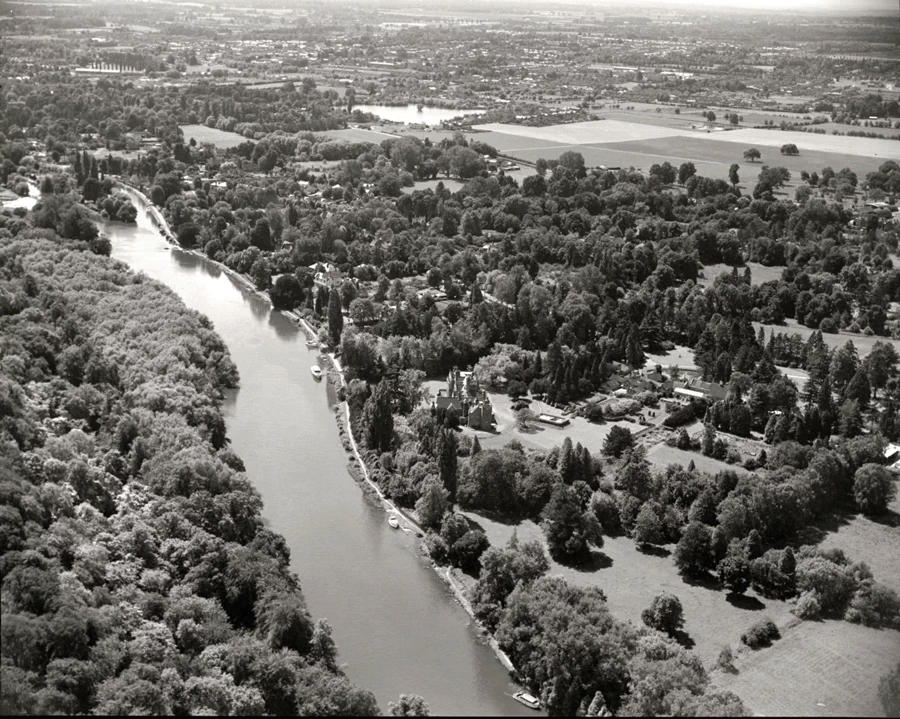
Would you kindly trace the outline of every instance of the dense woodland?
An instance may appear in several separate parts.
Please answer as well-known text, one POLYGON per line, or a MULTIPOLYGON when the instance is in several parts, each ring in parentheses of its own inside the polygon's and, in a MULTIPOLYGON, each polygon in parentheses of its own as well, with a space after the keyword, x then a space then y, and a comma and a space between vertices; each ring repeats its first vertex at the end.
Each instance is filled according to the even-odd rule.
POLYGON ((352 686, 338 667, 329 624, 311 619, 295 576, 288 569, 290 553, 282 537, 263 527, 260 498, 228 444, 220 408, 222 389, 235 386, 239 378, 227 350, 206 319, 187 308, 165 287, 91 251, 88 241, 62 239, 51 230, 25 229, 0 249, 0 325, 2 368, 0 375, 2 638, 2 710, 4 714, 101 714, 372 715, 379 712, 371 693, 352 686))

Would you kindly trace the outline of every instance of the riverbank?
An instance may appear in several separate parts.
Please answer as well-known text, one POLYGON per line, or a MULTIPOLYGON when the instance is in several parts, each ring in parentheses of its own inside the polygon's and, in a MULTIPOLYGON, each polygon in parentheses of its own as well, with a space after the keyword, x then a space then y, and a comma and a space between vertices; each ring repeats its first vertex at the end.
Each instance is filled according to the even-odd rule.
MULTIPOLYGON (((395 505, 372 479, 371 474, 353 434, 348 404, 344 401, 337 401, 333 408, 333 415, 338 426, 339 436, 348 460, 347 469, 365 495, 372 504, 378 503, 383 511, 395 513, 401 521, 402 531, 424 537, 425 531, 414 517, 395 505)), ((197 250, 182 248, 178 245, 165 220, 144 194, 135 188, 123 184, 124 188, 132 195, 140 209, 147 210, 155 220, 156 230, 180 251, 193 256, 218 268, 258 298, 264 300, 271 308, 271 301, 267 293, 257 290, 250 279, 211 259, 197 250)), ((509 658, 477 620, 468 601, 462 581, 453 577, 452 570, 432 564, 433 571, 450 590, 457 602, 471 618, 473 625, 479 628, 477 643, 487 645, 504 668, 515 677, 518 676, 509 658)), ((337 392, 346 384, 344 370, 339 359, 332 353, 322 352, 317 360, 325 371, 326 381, 333 386, 328 389, 337 392)), ((289 317, 311 339, 318 340, 319 328, 296 312, 282 310, 281 315, 289 317)))

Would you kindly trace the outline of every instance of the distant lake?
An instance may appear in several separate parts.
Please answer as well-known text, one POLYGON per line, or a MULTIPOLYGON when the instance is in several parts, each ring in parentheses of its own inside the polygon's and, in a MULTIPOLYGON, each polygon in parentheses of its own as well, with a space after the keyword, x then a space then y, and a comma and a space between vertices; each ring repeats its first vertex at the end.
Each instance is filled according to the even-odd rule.
POLYGON ((398 122, 406 124, 415 123, 423 123, 429 125, 436 125, 440 123, 462 115, 477 115, 484 114, 485 110, 467 110, 438 108, 424 106, 420 112, 416 104, 411 104, 404 106, 362 105, 354 105, 353 110, 357 109, 363 112, 371 113, 386 121, 398 122))

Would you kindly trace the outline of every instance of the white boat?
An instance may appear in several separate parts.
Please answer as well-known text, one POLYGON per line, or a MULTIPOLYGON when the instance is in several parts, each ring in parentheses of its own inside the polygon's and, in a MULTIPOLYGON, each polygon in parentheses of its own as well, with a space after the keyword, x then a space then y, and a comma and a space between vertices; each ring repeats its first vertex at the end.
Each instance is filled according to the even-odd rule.
POLYGON ((313 376, 317 380, 322 378, 322 371, 319 366, 314 365, 310 368, 313 376))
POLYGON ((529 693, 524 691, 518 691, 512 697, 522 704, 532 709, 537 710, 540 708, 540 703, 538 699, 529 693))
POLYGON ((390 526, 395 529, 399 528, 400 526, 399 520, 395 514, 390 514, 388 521, 390 526))
POLYGON ((306 342, 306 346, 311 347, 316 347, 318 343, 316 340, 307 340, 306 342))

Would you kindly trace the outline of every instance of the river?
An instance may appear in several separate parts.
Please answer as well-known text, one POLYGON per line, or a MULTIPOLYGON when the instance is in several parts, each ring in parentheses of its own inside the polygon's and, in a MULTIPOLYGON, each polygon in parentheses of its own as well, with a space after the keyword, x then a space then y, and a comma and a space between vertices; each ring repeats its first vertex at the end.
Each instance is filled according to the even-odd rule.
POLYGON ((422 695, 437 715, 535 715, 510 697, 516 688, 490 648, 481 643, 469 617, 418 552, 418 538, 389 527, 386 513, 368 501, 347 471, 347 460, 323 384, 314 380, 308 368, 317 361, 294 324, 209 261, 169 246, 151 223, 148 209, 138 205, 137 225, 101 222, 101 230, 112 240, 112 256, 170 286, 188 306, 208 316, 225 341, 240 372, 240 388, 227 394, 224 410, 229 436, 264 502, 263 515, 272 528, 285 537, 311 613, 329 620, 348 676, 359 685, 374 692, 382 711, 403 692, 422 695))

